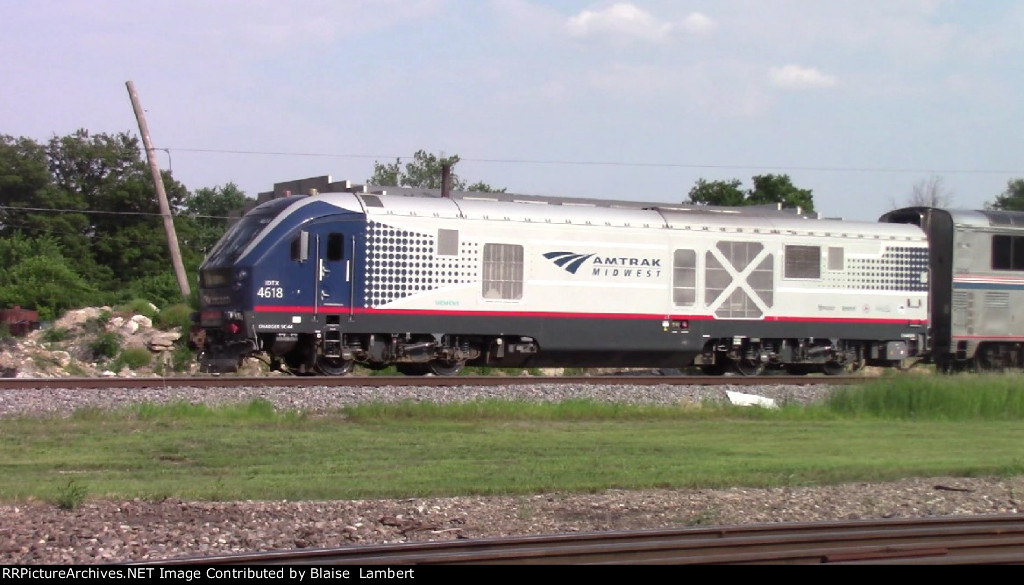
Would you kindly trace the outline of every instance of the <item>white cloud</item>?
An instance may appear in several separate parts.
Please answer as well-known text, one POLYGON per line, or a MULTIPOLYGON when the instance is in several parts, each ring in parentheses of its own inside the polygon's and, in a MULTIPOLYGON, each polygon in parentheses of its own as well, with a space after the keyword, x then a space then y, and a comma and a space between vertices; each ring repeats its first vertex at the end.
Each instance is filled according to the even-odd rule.
POLYGON ((681 27, 685 30, 691 33, 700 35, 712 33, 717 28, 717 23, 709 17, 699 12, 694 12, 686 17, 682 22, 681 27))
POLYGON ((780 67, 770 68, 769 75, 771 83, 778 88, 795 90, 834 87, 839 84, 836 77, 825 74, 815 68, 803 67, 791 64, 780 67))
POLYGON ((618 40, 624 37, 655 41, 660 41, 669 35, 674 25, 660 21, 647 12, 630 3, 619 3, 601 11, 585 10, 567 20, 565 27, 571 36, 582 38, 596 36, 611 35, 618 40))

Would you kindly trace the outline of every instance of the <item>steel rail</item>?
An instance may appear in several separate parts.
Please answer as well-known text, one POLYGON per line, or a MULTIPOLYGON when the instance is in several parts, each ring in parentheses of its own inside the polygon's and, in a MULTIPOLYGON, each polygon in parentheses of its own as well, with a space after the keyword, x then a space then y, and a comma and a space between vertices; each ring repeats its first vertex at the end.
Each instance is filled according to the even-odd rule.
POLYGON ((594 533, 582 533, 384 545, 359 545, 328 549, 264 552, 173 559, 129 564, 192 565, 403 565, 500 564, 544 565, 753 564, 989 564, 1024 563, 1024 515, 1002 515, 931 518, 795 523, 594 533))
POLYGON ((725 385, 739 386, 758 385, 844 385, 868 382, 871 378, 852 376, 789 376, 785 375, 763 376, 697 376, 675 375, 670 376, 632 375, 580 376, 421 376, 275 376, 253 377, 221 376, 139 377, 71 377, 49 378, 0 378, 0 389, 101 388, 255 387, 359 387, 406 386, 441 387, 537 385, 544 384, 609 385, 691 385, 714 386, 725 385))

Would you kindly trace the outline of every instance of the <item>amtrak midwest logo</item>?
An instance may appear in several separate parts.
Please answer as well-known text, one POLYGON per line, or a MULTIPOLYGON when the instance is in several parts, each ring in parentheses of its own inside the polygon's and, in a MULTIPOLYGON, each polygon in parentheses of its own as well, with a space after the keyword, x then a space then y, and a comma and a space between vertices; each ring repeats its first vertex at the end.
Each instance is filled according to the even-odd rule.
MULTIPOLYGON (((592 276, 646 278, 652 278, 659 277, 661 273, 661 258, 652 258, 617 256, 604 256, 593 253, 585 254, 561 251, 543 253, 544 257, 571 274, 576 274, 586 264, 592 276)), ((587 274, 586 270, 581 274, 587 274)))

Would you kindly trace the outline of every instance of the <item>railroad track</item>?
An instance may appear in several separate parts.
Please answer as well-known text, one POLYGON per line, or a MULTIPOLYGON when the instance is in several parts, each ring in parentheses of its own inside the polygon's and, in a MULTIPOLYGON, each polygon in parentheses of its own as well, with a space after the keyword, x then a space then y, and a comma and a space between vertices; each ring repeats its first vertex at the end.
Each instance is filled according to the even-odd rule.
POLYGON ((871 379, 857 376, 789 376, 785 375, 757 376, 614 375, 600 376, 462 376, 448 377, 426 376, 298 376, 276 375, 257 377, 222 376, 147 377, 127 378, 94 377, 30 378, 0 378, 0 389, 39 388, 155 388, 200 387, 288 387, 317 386, 333 387, 374 386, 498 386, 551 384, 650 385, 816 385, 824 384, 835 385, 861 383, 871 379))
POLYGON ((740 564, 1024 564, 1024 515, 986 516, 801 523, 555 535, 388 545, 364 545, 327 549, 285 551, 172 559, 137 564, 184 565, 373 565, 536 564, 557 565, 740 564))

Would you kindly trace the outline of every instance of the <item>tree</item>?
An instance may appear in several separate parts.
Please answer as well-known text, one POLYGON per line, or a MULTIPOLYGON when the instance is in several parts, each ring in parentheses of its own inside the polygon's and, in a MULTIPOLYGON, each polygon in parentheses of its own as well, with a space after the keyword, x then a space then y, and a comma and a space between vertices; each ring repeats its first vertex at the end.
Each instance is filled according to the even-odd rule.
MULTIPOLYGON (((374 167, 374 174, 367 182, 375 185, 390 186, 415 187, 433 189, 442 188, 442 170, 445 164, 454 167, 459 161, 458 155, 447 157, 439 157, 419 149, 413 156, 413 162, 405 164, 404 169, 401 168, 401 159, 386 165, 375 162, 374 167)), ((466 184, 452 170, 451 175, 451 185, 453 190, 462 190, 466 184)))
POLYGON ((481 181, 478 181, 474 183, 466 186, 465 190, 470 192, 493 193, 505 193, 507 188, 496 188, 488 184, 481 181))
POLYGON ((768 174, 753 177, 754 188, 747 193, 747 200, 749 205, 760 205, 780 203, 785 207, 798 207, 804 212, 813 212, 813 195, 811 190, 798 188, 793 185, 788 175, 781 175, 768 174))
POLYGON ((737 179, 726 181, 715 181, 709 182, 703 179, 699 179, 689 193, 689 202, 698 205, 725 206, 740 206, 745 205, 745 195, 741 188, 741 181, 737 179))
POLYGON ((226 231, 231 213, 241 211, 251 199, 232 181, 223 186, 198 189, 184 200, 184 211, 180 217, 191 222, 183 226, 183 247, 200 252, 204 257, 226 231))
POLYGON ((37 143, 27 138, 17 138, 6 135, 0 135, 0 236, 8 235, 13 231, 27 226, 23 226, 24 214, 8 208, 27 207, 26 202, 35 200, 42 191, 50 187, 52 183, 48 168, 45 149, 37 143))
POLYGON ((948 207, 952 204, 954 197, 952 191, 945 187, 944 180, 941 176, 933 175, 915 183, 910 194, 903 205, 898 204, 895 200, 890 200, 890 204, 893 209, 901 207, 935 207, 939 208, 948 207))
MULTIPOLYGON (((442 157, 419 150, 414 154, 412 162, 406 163, 403 170, 400 158, 393 163, 383 164, 378 162, 374 162, 374 175, 367 180, 368 184, 384 186, 394 186, 438 189, 442 188, 442 174, 444 165, 449 165, 453 168, 460 160, 459 156, 442 157)), ((505 192, 504 188, 496 189, 483 182, 476 182, 469 186, 452 169, 450 177, 452 190, 463 191, 505 192)))
POLYGON ((1019 178, 1008 181, 1007 187, 1003 193, 997 196, 993 202, 985 206, 993 210, 1016 211, 1024 211, 1024 179, 1019 178))
POLYGON ((73 268, 74 261, 64 255, 55 239, 47 236, 35 239, 16 234, 11 237, 0 239, 0 307, 20 306, 38 311, 41 320, 54 320, 67 310, 89 305, 98 299, 98 291, 73 268))
MULTIPOLYGON (((99 134, 92 136, 85 130, 78 130, 72 135, 50 139, 47 149, 51 173, 57 187, 77 209, 90 209, 88 226, 84 234, 89 242, 92 262, 97 273, 92 282, 100 280, 111 290, 119 290, 123 285, 145 276, 172 269, 166 238, 153 235, 163 233, 160 211, 148 166, 142 157, 139 140, 125 133, 115 135, 99 134)), ((188 191, 165 171, 163 177, 169 205, 172 211, 181 210, 188 191)))
POLYGON ((75 193, 59 188, 52 176, 46 147, 28 138, 17 138, 0 135, 0 238, 10 237, 17 233, 24 233, 31 237, 50 236, 60 242, 63 252, 79 262, 89 262, 91 255, 88 235, 90 224, 87 214, 78 212, 88 208, 86 201, 75 193))
MULTIPOLYGON (((6 263, 4 300, 27 307, 37 302, 53 308, 58 305, 39 297, 57 293, 62 278, 69 282, 66 291, 69 299, 97 295, 99 302, 117 302, 130 292, 132 283, 173 272, 152 178, 137 140, 127 134, 108 135, 79 130, 68 136, 54 137, 44 145, 27 138, 0 137, 0 244, 10 243, 18 236, 31 243, 46 237, 57 249, 31 253, 44 261, 20 262, 20 255, 6 263), (44 271, 47 262, 54 268, 44 271)), ((163 178, 172 212, 182 210, 188 191, 165 171, 163 178)), ((201 257, 201 250, 184 250, 183 257, 201 257)))
POLYGON ((799 189, 793 185, 788 175, 767 174, 753 177, 753 187, 744 192, 741 188, 741 182, 737 180, 708 182, 700 178, 689 193, 689 203, 700 205, 729 206, 740 206, 781 204, 785 207, 798 207, 804 212, 813 212, 813 192, 808 189, 799 189))

